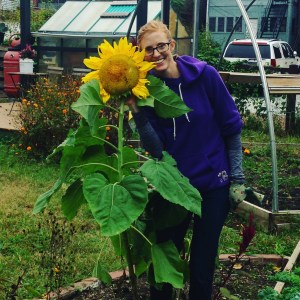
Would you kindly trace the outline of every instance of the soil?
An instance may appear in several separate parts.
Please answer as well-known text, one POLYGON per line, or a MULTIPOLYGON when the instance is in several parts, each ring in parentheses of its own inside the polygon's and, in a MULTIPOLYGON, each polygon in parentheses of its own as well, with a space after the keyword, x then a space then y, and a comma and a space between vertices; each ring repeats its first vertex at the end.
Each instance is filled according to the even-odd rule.
MULTIPOLYGON (((278 207, 282 210, 300 210, 300 187, 295 187, 292 191, 288 192, 279 192, 278 195, 278 207)), ((272 191, 269 190, 271 189, 265 189, 267 190, 261 192, 265 195, 265 196, 264 200, 262 204, 262 207, 270 211, 272 211, 272 201, 271 199, 273 198, 272 191)))
MULTIPOLYGON (((246 260, 241 262, 233 272, 225 287, 229 290, 231 294, 236 296, 241 300, 250 300, 257 299, 258 291, 268 286, 274 287, 275 283, 269 280, 268 276, 272 274, 274 265, 250 262, 246 260)), ((122 277, 113 281, 113 285, 105 286, 101 284, 96 288, 91 288, 72 296, 72 298, 64 299, 67 300, 71 299, 78 300, 132 300, 130 283, 127 277, 122 277)), ((220 264, 216 271, 214 287, 214 295, 218 292, 224 277, 226 274, 230 266, 230 262, 227 261, 220 264)), ((145 277, 143 277, 138 279, 138 292, 139 298, 144 300, 149 299, 149 287, 145 277)), ((181 300, 188 300, 188 287, 186 287, 180 299, 181 300)), ((217 299, 226 299, 221 296, 217 299)))

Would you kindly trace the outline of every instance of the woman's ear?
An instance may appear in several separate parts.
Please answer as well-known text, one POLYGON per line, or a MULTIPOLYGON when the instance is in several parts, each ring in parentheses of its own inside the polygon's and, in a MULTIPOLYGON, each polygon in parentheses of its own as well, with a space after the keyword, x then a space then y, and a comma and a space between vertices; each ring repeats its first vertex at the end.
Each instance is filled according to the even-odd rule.
POLYGON ((170 51, 173 52, 176 46, 176 42, 173 38, 170 43, 170 51))

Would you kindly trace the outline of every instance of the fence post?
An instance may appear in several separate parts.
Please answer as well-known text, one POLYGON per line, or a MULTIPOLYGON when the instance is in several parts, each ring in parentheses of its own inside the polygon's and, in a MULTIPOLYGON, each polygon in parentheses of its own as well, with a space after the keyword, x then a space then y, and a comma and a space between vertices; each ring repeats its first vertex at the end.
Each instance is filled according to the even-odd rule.
MULTIPOLYGON (((290 134, 294 132, 295 131, 296 121, 295 115, 296 111, 296 95, 294 94, 288 94, 287 97, 286 109, 285 128, 285 132, 288 134, 290 134)), ((299 73, 299 69, 297 65, 290 65, 289 70, 289 74, 297 74, 299 73)))

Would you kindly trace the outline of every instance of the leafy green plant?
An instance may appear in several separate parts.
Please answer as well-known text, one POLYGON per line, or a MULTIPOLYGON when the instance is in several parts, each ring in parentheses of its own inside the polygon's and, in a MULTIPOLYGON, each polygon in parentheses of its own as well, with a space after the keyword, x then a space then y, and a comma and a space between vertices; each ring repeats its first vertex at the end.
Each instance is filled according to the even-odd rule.
MULTIPOLYGON (((128 54, 130 68, 112 68, 118 72, 113 74, 112 79, 117 78, 116 83, 106 75, 100 83, 95 79, 89 81, 80 87, 80 98, 71 106, 82 117, 78 129, 71 132, 68 137, 60 146, 56 148, 53 154, 61 153, 60 170, 60 176, 51 189, 43 194, 37 199, 34 209, 35 214, 42 211, 56 192, 66 183, 68 187, 62 198, 62 210, 65 216, 70 220, 74 218, 82 205, 87 204, 97 222, 100 226, 102 235, 111 238, 117 254, 125 258, 127 263, 132 289, 133 299, 137 299, 136 277, 144 273, 148 273, 148 280, 155 284, 170 283, 176 288, 182 288, 184 284, 184 273, 185 267, 173 242, 156 243, 155 231, 180 221, 190 211, 201 216, 200 194, 178 170, 174 159, 165 152, 161 160, 153 159, 141 161, 133 149, 124 144, 124 130, 125 102, 128 96, 124 95, 124 88, 128 83, 128 78, 124 75, 124 87, 122 80, 122 70, 130 70, 130 81, 134 70, 132 56, 137 57, 144 54, 135 53, 131 50, 131 44, 126 46, 127 40, 121 40, 118 47, 128 54), (107 119, 98 115, 101 109, 110 109, 117 117, 118 121, 116 125, 108 123, 107 119), (113 144, 107 137, 107 127, 117 132, 117 144, 113 144), (158 192, 166 201, 156 201, 155 196, 158 192), (104 150, 106 145, 113 149, 112 155, 104 150), (161 211, 157 216, 152 211, 161 211), (117 91, 121 86, 121 92, 117 91)), ((150 97, 138 102, 142 105, 153 106, 159 116, 166 118, 180 116, 190 110, 174 92, 167 88, 161 80, 148 74, 147 78, 150 97)), ((118 53, 111 58, 112 48, 103 42, 102 57, 109 56, 112 60, 110 66, 118 57, 118 53), (109 51, 105 52, 108 47, 109 51)), ((101 266, 97 266, 97 274, 103 282, 109 282, 109 275, 101 266)), ((139 58, 135 67, 144 60, 139 58)), ((121 63, 118 59, 116 67, 121 63)), ((99 69, 100 77, 103 69, 99 69)), ((106 61, 99 66, 105 66, 106 61)))
POLYGON ((258 299, 264 300, 267 299, 274 300, 278 299, 289 300, 295 300, 300 298, 300 268, 295 268, 293 272, 284 272, 276 273, 275 275, 271 276, 270 277, 271 280, 283 282, 286 284, 281 294, 278 294, 274 289, 270 288, 266 288, 258 292, 258 299))
POLYGON ((75 102, 79 96, 79 89, 80 83, 78 79, 75 79, 71 76, 65 76, 61 84, 46 78, 41 78, 25 92, 25 96, 22 100, 22 107, 20 115, 21 123, 21 128, 20 143, 25 151, 30 155, 36 157, 44 157, 50 154, 66 137, 69 130, 78 126, 79 116, 76 112, 71 109, 71 104, 75 102))

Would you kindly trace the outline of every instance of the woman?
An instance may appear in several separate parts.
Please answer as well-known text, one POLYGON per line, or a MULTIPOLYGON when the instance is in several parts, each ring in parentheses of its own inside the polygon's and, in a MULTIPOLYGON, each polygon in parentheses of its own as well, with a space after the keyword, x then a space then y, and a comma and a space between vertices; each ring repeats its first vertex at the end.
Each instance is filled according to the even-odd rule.
MULTIPOLYGON (((158 117, 151 107, 137 107, 133 98, 128 101, 144 147, 153 156, 159 159, 162 155, 162 151, 167 151, 176 161, 178 167, 182 174, 189 178, 191 184, 200 191, 202 198, 202 218, 194 216, 194 222, 190 261, 190 300, 211 299, 215 262, 221 230, 230 208, 229 193, 230 183, 241 184, 245 181, 242 169, 242 149, 240 139, 242 121, 234 102, 217 71, 206 63, 189 56, 172 56, 176 44, 165 24, 159 21, 151 21, 139 29, 138 40, 139 49, 145 49, 145 60, 155 62, 156 66, 151 74, 163 80, 167 86, 179 95, 184 102, 192 111, 183 116, 172 119, 163 119, 158 117)), ((180 251, 189 220, 186 220, 177 227, 158 233, 158 242, 168 239, 172 240, 180 251)), ((152 300, 166 300, 171 299, 172 291, 171 286, 165 285, 162 290, 156 290, 153 286, 150 292, 152 300)))

